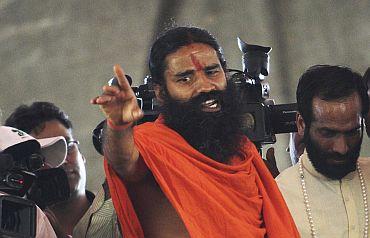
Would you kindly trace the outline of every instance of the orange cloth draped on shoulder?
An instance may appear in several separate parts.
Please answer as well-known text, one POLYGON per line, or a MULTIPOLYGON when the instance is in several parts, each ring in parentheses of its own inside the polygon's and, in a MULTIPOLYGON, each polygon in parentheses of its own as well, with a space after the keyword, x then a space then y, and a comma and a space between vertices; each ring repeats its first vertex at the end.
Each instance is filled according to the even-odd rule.
MULTIPOLYGON (((211 237, 216 238, 265 237, 273 238, 290 237, 299 237, 298 232, 283 198, 273 178, 263 162, 253 143, 246 138, 243 139, 243 152, 241 156, 232 158, 232 164, 228 165, 217 162, 202 154, 193 148, 177 133, 164 125, 160 119, 152 123, 146 123, 135 127, 134 132, 135 144, 147 166, 153 174, 156 181, 181 218, 191 237, 207 238, 211 237)), ((143 238, 144 234, 130 200, 123 181, 118 176, 105 160, 105 170, 110 191, 115 209, 125 238, 143 238)))

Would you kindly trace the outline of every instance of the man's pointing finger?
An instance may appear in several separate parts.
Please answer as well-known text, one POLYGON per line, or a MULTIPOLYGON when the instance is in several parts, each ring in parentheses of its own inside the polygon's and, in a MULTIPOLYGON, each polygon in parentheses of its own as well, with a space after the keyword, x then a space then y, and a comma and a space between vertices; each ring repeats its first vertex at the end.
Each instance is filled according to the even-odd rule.
POLYGON ((118 81, 118 83, 120 87, 122 90, 126 90, 131 89, 130 85, 127 78, 126 77, 123 70, 119 64, 115 64, 113 69, 118 81))

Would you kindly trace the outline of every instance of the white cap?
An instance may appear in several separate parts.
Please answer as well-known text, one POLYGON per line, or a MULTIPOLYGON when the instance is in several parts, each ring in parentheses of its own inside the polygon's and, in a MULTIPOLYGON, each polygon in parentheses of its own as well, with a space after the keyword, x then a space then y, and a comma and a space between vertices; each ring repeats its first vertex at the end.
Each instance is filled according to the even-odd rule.
POLYGON ((11 127, 4 126, 0 126, 0 153, 7 149, 13 146, 21 144, 24 145, 24 148, 18 148, 21 149, 26 149, 31 151, 31 152, 39 150, 41 147, 41 153, 45 158, 45 164, 52 168, 60 166, 65 160, 67 152, 67 147, 66 142, 63 136, 53 137, 49 138, 37 139, 18 129, 11 127))

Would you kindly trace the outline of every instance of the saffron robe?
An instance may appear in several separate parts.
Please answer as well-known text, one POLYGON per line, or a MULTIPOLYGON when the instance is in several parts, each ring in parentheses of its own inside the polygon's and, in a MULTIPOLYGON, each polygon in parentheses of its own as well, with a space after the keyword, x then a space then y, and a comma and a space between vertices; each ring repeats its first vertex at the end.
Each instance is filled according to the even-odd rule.
MULTIPOLYGON (((213 160, 202 154, 189 145, 178 133, 164 125, 161 119, 134 127, 134 138, 135 144, 141 156, 165 195, 179 215, 191 237, 208 238, 215 238, 266 237, 276 238, 287 237, 299 237, 298 232, 283 198, 273 178, 263 162, 253 143, 245 137, 243 138, 242 157, 231 158, 231 165, 223 164, 213 160)), ((123 181, 118 176, 105 160, 105 170, 109 187, 114 205, 125 237, 130 238, 143 238, 144 234, 129 197, 123 181)))

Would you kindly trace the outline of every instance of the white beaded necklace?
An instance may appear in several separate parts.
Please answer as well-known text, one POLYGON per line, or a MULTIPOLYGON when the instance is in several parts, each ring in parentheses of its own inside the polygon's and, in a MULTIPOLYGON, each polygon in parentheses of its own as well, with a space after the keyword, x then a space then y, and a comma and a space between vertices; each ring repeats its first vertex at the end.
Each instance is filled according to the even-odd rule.
MULTIPOLYGON (((302 163, 301 160, 297 163, 299 164, 299 169, 301 185, 304 201, 306 212, 308 219, 309 224, 312 238, 317 238, 317 232, 314 225, 311 208, 309 202, 305 180, 302 163)), ((368 207, 367 196, 366 187, 361 169, 358 162, 357 163, 357 169, 361 188, 364 207, 365 220, 364 227, 364 232, 363 236, 364 238, 368 238, 369 213, 368 207)))

